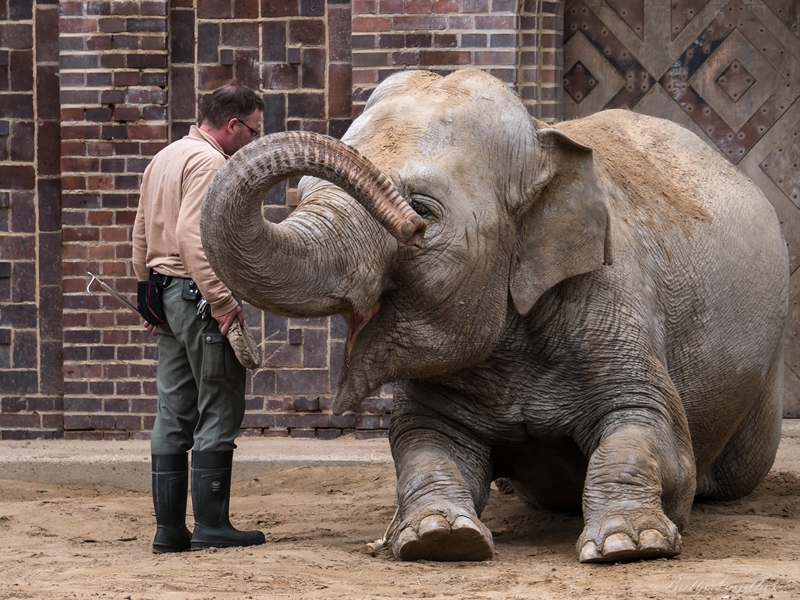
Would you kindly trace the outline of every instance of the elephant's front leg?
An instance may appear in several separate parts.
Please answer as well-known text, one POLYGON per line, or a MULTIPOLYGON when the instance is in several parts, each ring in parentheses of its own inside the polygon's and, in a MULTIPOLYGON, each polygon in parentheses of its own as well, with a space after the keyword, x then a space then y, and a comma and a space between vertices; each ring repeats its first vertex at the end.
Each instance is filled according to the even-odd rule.
POLYGON ((623 425, 604 437, 592 455, 589 463, 583 497, 584 529, 578 543, 581 562, 612 562, 675 556, 681 552, 681 537, 679 531, 688 517, 694 495, 695 469, 693 456, 687 443, 676 442, 674 435, 648 427, 637 425, 623 425))
POLYGON ((397 471, 398 521, 390 540, 394 555, 401 560, 415 560, 422 559, 442 561, 487 560, 493 556, 493 543, 491 533, 478 518, 487 501, 491 480, 490 449, 461 428, 396 394, 390 430, 390 441, 397 471))

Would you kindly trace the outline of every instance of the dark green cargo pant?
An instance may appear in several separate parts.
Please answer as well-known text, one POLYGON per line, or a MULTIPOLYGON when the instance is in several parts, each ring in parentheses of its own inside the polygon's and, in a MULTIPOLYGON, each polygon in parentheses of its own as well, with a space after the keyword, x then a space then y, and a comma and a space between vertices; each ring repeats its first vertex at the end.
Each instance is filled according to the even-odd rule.
POLYGON ((235 448, 234 440, 238 433, 245 411, 245 396, 246 370, 237 360, 229 342, 220 332, 216 320, 209 316, 203 321, 196 314, 196 302, 183 300, 181 296, 183 280, 176 278, 163 291, 163 303, 167 322, 156 327, 158 335, 158 362, 157 377, 158 399, 157 414, 151 437, 151 450, 153 454, 180 454, 192 448, 202 451, 229 451, 235 448))

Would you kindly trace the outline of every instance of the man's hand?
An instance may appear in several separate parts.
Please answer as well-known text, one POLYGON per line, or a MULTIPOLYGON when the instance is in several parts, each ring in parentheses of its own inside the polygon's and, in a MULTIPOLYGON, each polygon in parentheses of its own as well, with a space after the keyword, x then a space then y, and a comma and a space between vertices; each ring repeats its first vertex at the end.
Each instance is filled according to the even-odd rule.
POLYGON ((223 335, 226 335, 234 319, 238 319, 241 325, 244 323, 244 319, 243 312, 240 306, 237 305, 235 309, 225 314, 218 317, 214 317, 218 323, 220 331, 223 335))
POLYGON ((143 320, 143 326, 150 332, 152 336, 156 337, 159 335, 158 334, 155 329, 155 326, 145 320, 144 322, 143 320))

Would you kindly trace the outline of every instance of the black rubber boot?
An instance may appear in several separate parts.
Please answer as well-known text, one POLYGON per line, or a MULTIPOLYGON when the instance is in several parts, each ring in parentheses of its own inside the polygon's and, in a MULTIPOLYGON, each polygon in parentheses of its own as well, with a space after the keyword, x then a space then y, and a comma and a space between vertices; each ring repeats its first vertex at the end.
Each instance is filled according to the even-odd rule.
POLYGON ((192 497, 195 523, 194 532, 191 539, 191 548, 234 547, 252 546, 265 543, 265 536, 260 530, 241 531, 234 528, 229 521, 229 505, 233 451, 192 451, 192 497))
POLYGON ((152 455, 152 493, 157 525, 157 528, 152 548, 154 553, 182 552, 191 548, 191 533, 185 525, 188 487, 188 458, 186 453, 176 455, 152 455))

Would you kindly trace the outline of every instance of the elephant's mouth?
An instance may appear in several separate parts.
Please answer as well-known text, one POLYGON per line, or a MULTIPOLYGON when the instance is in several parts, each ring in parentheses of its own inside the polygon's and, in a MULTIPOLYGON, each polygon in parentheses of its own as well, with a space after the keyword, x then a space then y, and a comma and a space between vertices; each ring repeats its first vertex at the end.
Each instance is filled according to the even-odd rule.
POLYGON ((366 314, 362 315, 354 311, 350 316, 346 344, 346 354, 347 362, 349 363, 352 350, 359 334, 367 324, 380 310, 381 304, 379 299, 369 310, 366 314))
POLYGON ((360 334, 368 324, 380 311, 382 303, 379 299, 365 314, 355 312, 351 313, 346 341, 344 363, 339 379, 339 384, 333 402, 332 409, 333 415, 340 415, 349 410, 366 397, 369 392, 386 381, 386 373, 376 373, 373 369, 365 368, 363 348, 359 351, 356 347, 360 334))

